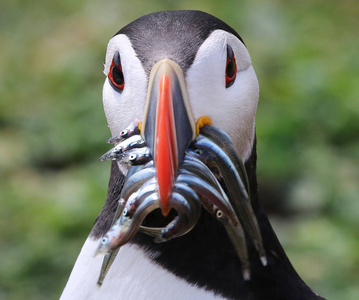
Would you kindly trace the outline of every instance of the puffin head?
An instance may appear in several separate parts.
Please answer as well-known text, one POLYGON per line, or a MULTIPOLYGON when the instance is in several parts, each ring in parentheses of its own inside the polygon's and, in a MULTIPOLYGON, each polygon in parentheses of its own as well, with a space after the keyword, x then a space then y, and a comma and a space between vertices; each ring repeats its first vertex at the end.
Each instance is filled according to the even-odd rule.
MULTIPOLYGON (((141 120, 146 119, 146 99, 151 98, 151 93, 161 93, 159 88, 153 84, 159 82, 153 79, 156 75, 154 69, 158 69, 160 64, 164 63, 170 66, 165 72, 170 78, 176 77, 175 81, 179 83, 179 89, 172 83, 170 93, 173 99, 179 94, 181 99, 185 99, 186 112, 190 121, 197 122, 203 116, 209 117, 213 125, 221 129, 229 135, 240 157, 246 162, 251 153, 255 135, 255 116, 259 94, 259 87, 257 78, 251 62, 251 58, 247 49, 240 36, 227 24, 211 15, 198 11, 173 11, 171 12, 159 12, 143 16, 121 29, 108 43, 104 72, 106 77, 103 89, 103 100, 104 108, 109 127, 113 136, 117 135, 136 118, 141 120)), ((179 120, 185 118, 180 115, 179 120)))

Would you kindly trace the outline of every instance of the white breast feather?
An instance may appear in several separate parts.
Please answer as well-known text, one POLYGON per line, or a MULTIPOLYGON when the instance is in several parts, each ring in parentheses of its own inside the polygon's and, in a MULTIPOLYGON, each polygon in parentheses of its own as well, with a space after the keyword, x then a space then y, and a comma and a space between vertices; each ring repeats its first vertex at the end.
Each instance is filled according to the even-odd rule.
POLYGON ((168 299, 175 300, 206 300, 225 299, 221 297, 214 295, 213 292, 198 288, 177 277, 153 262, 147 257, 141 249, 134 245, 126 245, 121 248, 101 287, 98 287, 97 282, 102 263, 102 257, 93 257, 99 242, 88 238, 85 243, 77 260, 60 300, 117 300, 121 299, 132 300, 164 300, 168 299))

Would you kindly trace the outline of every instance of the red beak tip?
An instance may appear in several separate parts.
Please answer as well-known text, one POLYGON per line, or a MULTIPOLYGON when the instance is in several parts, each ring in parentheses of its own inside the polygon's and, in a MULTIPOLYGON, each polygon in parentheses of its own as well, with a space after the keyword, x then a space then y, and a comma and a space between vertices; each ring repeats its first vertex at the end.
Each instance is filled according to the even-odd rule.
POLYGON ((167 217, 171 209, 169 206, 164 206, 166 207, 161 207, 161 211, 163 216, 166 217, 167 217))

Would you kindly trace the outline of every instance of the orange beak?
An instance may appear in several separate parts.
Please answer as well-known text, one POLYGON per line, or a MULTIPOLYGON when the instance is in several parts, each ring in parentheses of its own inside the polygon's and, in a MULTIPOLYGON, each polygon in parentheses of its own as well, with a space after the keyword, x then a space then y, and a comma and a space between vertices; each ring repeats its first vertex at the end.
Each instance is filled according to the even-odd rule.
POLYGON ((141 133, 146 143, 151 151, 155 166, 158 184, 158 192, 161 205, 162 215, 167 216, 171 209, 169 202, 172 192, 178 167, 183 159, 185 151, 190 142, 195 139, 195 122, 189 104, 183 73, 180 67, 175 63, 167 58, 157 63, 153 68, 150 75, 149 86, 144 117, 142 124, 141 133))

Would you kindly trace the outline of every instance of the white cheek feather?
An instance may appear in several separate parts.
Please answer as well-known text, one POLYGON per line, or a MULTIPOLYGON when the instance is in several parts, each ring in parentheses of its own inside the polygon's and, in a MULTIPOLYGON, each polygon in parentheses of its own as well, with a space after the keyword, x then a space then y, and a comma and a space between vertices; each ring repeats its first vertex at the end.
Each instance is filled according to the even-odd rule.
POLYGON ((156 300, 163 300, 167 299, 180 300, 192 299, 205 300, 225 299, 217 295, 212 292, 201 289, 188 283, 184 280, 177 277, 155 263, 141 250, 137 246, 131 245, 126 245, 121 248, 101 287, 97 286, 97 279, 101 268, 103 257, 93 257, 95 251, 98 246, 98 242, 88 238, 84 245, 73 269, 67 284, 60 299, 63 300, 118 300, 122 299, 135 300, 141 299, 156 300))
POLYGON ((252 149, 255 132, 255 115, 257 107, 259 95, 259 88, 258 81, 251 63, 250 56, 245 46, 233 35, 223 30, 215 30, 200 47, 193 64, 187 72, 186 81, 190 103, 195 117, 197 119, 202 116, 207 116, 211 118, 213 125, 218 127, 227 132, 234 142, 239 154, 245 162, 248 158, 252 149), (227 89, 225 85, 226 49, 227 43, 231 46, 234 52, 237 64, 237 76, 233 85, 227 89))
POLYGON ((107 75, 109 71, 113 56, 116 51, 119 51, 121 60, 125 83, 124 90, 120 93, 114 90, 110 84, 108 78, 106 78, 103 89, 103 101, 104 109, 108 124, 109 127, 113 136, 120 133, 125 128, 136 118, 142 118, 145 103, 147 88, 147 77, 140 61, 136 56, 129 39, 124 35, 117 35, 111 39, 108 45, 106 56, 106 60, 104 72, 107 75))

